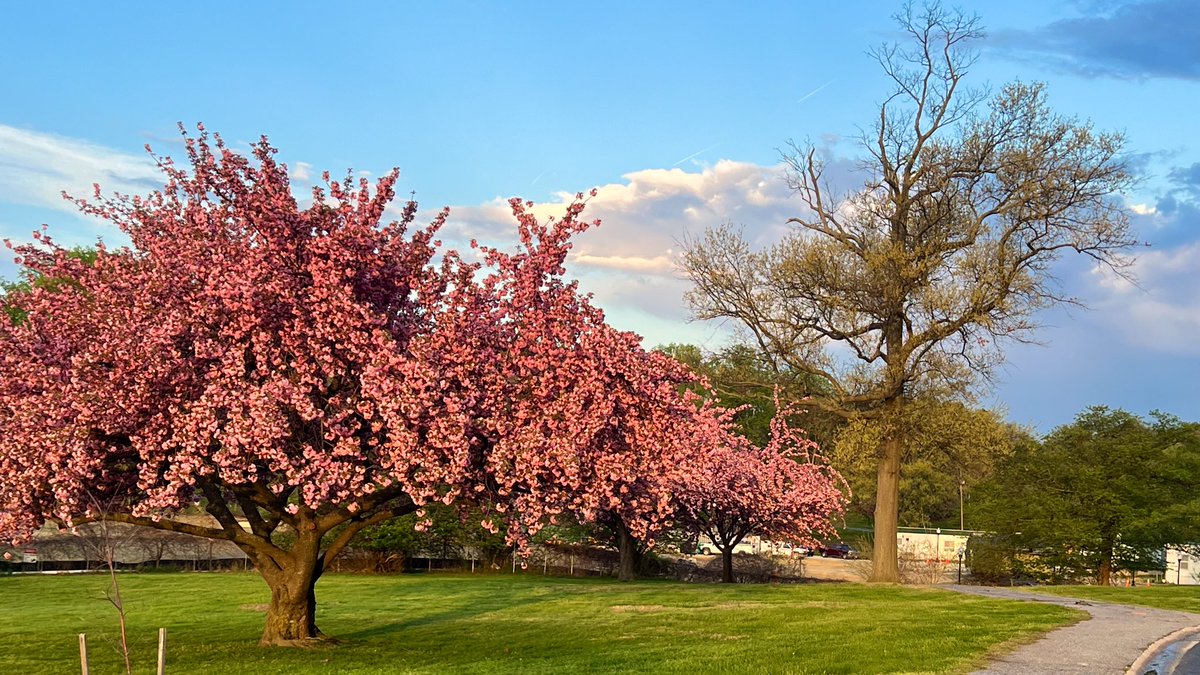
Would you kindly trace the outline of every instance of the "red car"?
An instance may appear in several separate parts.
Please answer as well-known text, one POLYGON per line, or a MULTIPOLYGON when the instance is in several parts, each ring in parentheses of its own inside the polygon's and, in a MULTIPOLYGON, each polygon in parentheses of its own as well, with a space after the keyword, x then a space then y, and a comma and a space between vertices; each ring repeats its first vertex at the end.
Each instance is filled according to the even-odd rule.
POLYGON ((841 543, 824 545, 816 550, 820 557, 848 559, 855 559, 859 557, 858 551, 847 544, 841 543))

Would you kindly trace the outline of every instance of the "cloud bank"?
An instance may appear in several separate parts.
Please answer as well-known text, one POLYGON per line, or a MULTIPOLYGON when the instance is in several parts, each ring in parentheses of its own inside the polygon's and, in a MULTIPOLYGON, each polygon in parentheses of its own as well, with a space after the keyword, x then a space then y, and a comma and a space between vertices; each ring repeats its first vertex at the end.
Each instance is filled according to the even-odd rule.
MULTIPOLYGON (((725 221, 743 227, 748 239, 762 244, 778 239, 786 229, 786 218, 800 214, 803 204, 792 197, 780 167, 766 167, 749 163, 724 160, 693 173, 682 169, 646 169, 625 174, 622 182, 600 186, 584 212, 585 219, 599 219, 602 224, 578 237, 568 263, 571 273, 579 278, 584 289, 595 294, 597 301, 622 323, 648 320, 654 323, 646 338, 652 342, 672 341, 671 336, 660 334, 669 324, 682 325, 689 316, 682 297, 691 284, 680 276, 676 263, 683 241, 725 221)), ((473 238, 486 243, 507 244, 515 237, 514 222, 507 201, 499 198, 481 205, 452 207, 444 235, 460 243, 473 238)), ((574 196, 563 192, 553 201, 536 204, 533 211, 541 218, 559 215, 574 196)))
POLYGON ((989 46, 1021 59, 1035 62, 1086 77, 1107 77, 1139 80, 1155 77, 1200 81, 1200 28, 1195 0, 1151 0, 1143 2, 1099 3, 1092 6, 1094 14, 1059 20, 1033 30, 999 30, 990 35, 989 46))
MULTIPOLYGON (((730 328, 686 323, 690 314, 682 298, 690 286, 676 267, 682 241, 726 221, 744 228, 745 236, 757 246, 774 242, 787 231, 787 218, 805 214, 803 204, 790 193, 780 167, 724 160, 694 171, 679 168, 638 170, 625 174, 622 181, 598 187, 584 214, 587 219, 601 219, 602 225, 579 236, 568 263, 570 270, 620 327, 644 333, 650 343, 699 340, 730 328)), ((1104 326, 1121 340, 1112 349, 1132 347, 1174 354, 1200 355, 1200 256, 1200 165, 1179 166, 1168 174, 1173 183, 1155 202, 1131 205, 1136 224, 1154 241, 1154 247, 1141 252, 1134 271, 1140 281, 1138 287, 1092 271, 1066 275, 1067 292, 1082 297, 1098 310, 1087 323, 1104 326)), ((0 125, 0 208, 9 205, 2 235, 24 240, 37 223, 13 223, 12 213, 21 209, 48 209, 75 214, 76 218, 58 221, 52 232, 60 241, 86 243, 100 233, 109 238, 117 234, 102 224, 80 218, 59 192, 89 195, 93 181, 108 191, 143 193, 158 187, 163 179, 148 156, 127 153, 84 141, 0 125)), ((507 247, 515 238, 515 224, 506 200, 496 198, 488 203, 454 207, 443 235, 450 245, 462 248, 470 238, 507 247)), ((540 218, 561 214, 574 195, 560 194, 557 199, 534 206, 540 218)), ((311 175, 311 166, 297 162, 291 176, 299 182, 311 175)))

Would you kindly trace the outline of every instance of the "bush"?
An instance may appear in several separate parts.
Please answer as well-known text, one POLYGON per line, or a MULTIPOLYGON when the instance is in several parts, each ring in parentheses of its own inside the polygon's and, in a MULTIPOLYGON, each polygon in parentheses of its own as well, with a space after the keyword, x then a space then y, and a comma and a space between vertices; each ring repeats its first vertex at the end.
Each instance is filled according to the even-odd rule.
POLYGON ((973 578, 983 583, 994 584, 1011 583, 1017 574, 1018 563, 1016 550, 1009 544, 996 537, 972 536, 968 541, 966 554, 967 562, 973 578))

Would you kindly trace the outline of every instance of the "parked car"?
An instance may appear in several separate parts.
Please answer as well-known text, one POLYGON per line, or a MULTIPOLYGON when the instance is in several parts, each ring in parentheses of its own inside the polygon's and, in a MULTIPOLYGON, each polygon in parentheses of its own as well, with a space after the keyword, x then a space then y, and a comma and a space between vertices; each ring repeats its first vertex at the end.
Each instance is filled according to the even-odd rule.
POLYGON ((797 556, 802 557, 812 554, 809 549, 801 545, 786 541, 773 541, 763 539, 759 541, 758 552, 764 553, 775 556, 797 556))
POLYGON ((796 544, 785 544, 782 550, 782 553, 800 557, 804 557, 812 555, 813 551, 804 546, 796 544))
MULTIPOLYGON (((706 537, 702 537, 698 540, 696 551, 702 555, 719 555, 721 552, 718 546, 706 537)), ((733 550, 733 554, 753 554, 758 552, 756 548, 747 537, 738 543, 733 550)))
POLYGON ((818 549, 817 552, 821 557, 831 558, 850 559, 855 559, 859 557, 859 552, 852 547, 844 543, 826 544, 818 549))

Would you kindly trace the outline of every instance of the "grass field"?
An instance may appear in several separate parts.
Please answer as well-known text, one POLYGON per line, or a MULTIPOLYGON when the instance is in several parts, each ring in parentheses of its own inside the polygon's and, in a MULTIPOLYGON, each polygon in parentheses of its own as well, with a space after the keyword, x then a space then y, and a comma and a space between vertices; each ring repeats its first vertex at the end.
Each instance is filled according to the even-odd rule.
MULTIPOLYGON (((306 650, 257 648, 268 590, 253 573, 122 575, 137 672, 152 673, 157 627, 168 630, 168 673, 215 673, 584 673, 588 672, 807 673, 964 672, 1001 646, 1075 620, 1082 614, 1056 606, 998 601, 914 588, 841 584, 780 586, 683 584, 490 575, 327 576, 318 585, 318 623, 326 633, 345 641, 340 645, 306 650)), ((77 633, 88 633, 93 675, 119 673, 117 614, 104 598, 105 576, 85 575, 64 577, 0 577, 0 673, 78 673, 77 633)))
POLYGON ((1074 586, 1031 587, 1023 590, 1034 592, 1106 602, 1145 606, 1169 610, 1176 610, 1200 613, 1200 586, 1184 586, 1158 585, 1150 587, 1108 587, 1082 585, 1074 586))

